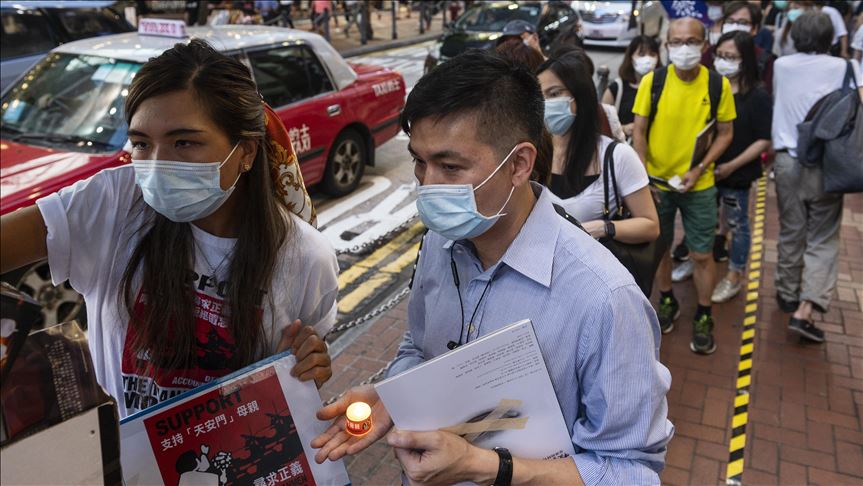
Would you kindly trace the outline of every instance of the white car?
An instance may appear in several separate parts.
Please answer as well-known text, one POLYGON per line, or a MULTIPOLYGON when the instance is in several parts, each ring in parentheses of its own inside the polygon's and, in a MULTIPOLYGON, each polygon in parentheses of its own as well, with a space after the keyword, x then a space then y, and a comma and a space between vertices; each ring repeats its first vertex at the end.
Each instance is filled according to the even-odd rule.
POLYGON ((627 47, 634 37, 641 34, 657 37, 661 34, 663 26, 667 23, 667 16, 664 9, 659 1, 641 1, 619 0, 617 1, 572 1, 571 5, 581 19, 585 45, 619 47, 627 47))

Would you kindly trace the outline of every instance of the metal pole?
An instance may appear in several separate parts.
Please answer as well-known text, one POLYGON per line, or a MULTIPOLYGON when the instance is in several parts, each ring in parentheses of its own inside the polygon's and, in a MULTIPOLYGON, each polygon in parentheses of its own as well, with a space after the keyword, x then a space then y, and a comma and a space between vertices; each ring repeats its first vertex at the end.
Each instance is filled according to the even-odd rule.
POLYGON ((442 13, 442 29, 446 29, 447 20, 446 20, 448 4, 451 2, 448 0, 444 1, 440 1, 442 13))
POLYGON ((368 2, 363 1, 361 4, 361 9, 360 9, 362 17, 360 25, 360 39, 361 45, 366 45, 367 43, 368 24, 369 20, 370 10, 368 2))
POLYGON ((421 35, 424 34, 425 30, 424 25, 424 21, 425 5, 424 0, 420 0, 419 21, 419 32, 421 35))
POLYGON ((394 40, 398 38, 397 28, 397 24, 396 20, 398 8, 398 0, 391 0, 391 5, 392 27, 392 39, 394 40))

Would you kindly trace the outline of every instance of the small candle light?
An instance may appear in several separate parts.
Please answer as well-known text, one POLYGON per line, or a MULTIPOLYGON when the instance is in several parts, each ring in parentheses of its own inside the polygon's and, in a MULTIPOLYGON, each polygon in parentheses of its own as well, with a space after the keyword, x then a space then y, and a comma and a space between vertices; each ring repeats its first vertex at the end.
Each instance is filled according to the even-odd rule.
POLYGON ((354 402, 347 408, 346 415, 346 432, 354 436, 362 436, 366 434, 370 431, 372 426, 371 411, 371 407, 367 404, 363 402, 354 402))

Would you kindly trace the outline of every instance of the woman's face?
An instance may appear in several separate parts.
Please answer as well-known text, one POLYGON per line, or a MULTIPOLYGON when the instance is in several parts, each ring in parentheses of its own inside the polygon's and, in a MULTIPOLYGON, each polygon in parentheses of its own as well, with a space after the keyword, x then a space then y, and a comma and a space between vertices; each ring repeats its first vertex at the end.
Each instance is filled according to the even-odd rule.
POLYGON ((146 99, 141 103, 131 119, 129 129, 129 137, 132 148, 132 158, 136 160, 156 160, 201 163, 225 162, 220 171, 220 184, 223 190, 230 188, 241 173, 250 170, 257 148, 257 142, 245 140, 240 142, 236 150, 231 154, 234 147, 228 136, 209 116, 205 108, 198 100, 197 96, 190 90, 182 90, 168 93, 146 99))
POLYGON ((730 39, 722 43, 717 46, 716 53, 716 57, 720 59, 724 59, 728 61, 737 62, 741 61, 742 57, 736 46, 737 45, 730 39))
POLYGON ((538 79, 540 83, 544 99, 548 100, 555 98, 572 98, 570 105, 571 112, 577 115, 577 107, 573 96, 554 72, 550 69, 547 69, 538 75, 538 79))

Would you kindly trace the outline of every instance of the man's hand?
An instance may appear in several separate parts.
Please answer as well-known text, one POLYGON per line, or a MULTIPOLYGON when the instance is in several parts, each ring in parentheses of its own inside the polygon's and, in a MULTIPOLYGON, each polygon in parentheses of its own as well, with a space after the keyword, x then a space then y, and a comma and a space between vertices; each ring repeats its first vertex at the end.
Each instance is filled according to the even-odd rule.
POLYGON ((681 192, 689 192, 695 185, 698 180, 701 176, 703 171, 697 166, 687 171, 682 179, 682 183, 681 192))
POLYGON ((311 326, 303 326, 299 318, 283 330, 281 340, 277 348, 277 353, 290 349, 296 358, 297 362, 290 374, 302 381, 314 379, 318 389, 332 376, 331 359, 328 353, 325 341, 319 337, 311 326))
POLYGON ((478 448, 468 443, 464 438, 449 432, 438 431, 422 432, 411 432, 394 430, 387 437, 387 441, 392 447, 411 485, 448 485, 468 481, 489 485, 496 477, 499 461, 496 452, 478 448))
POLYGON ((316 449, 320 449, 315 456, 315 461, 320 464, 327 460, 335 461, 347 455, 357 454, 384 436, 392 426, 392 421, 372 385, 360 386, 349 390, 335 402, 319 410, 316 417, 320 420, 333 420, 332 425, 324 433, 312 440, 311 446, 316 449), (345 414, 349 405, 357 400, 367 403, 372 409, 372 430, 362 437, 352 436, 345 431, 345 414))
POLYGON ((714 175, 716 180, 722 180, 728 177, 734 172, 734 168, 728 163, 722 164, 716 166, 714 170, 714 175))

